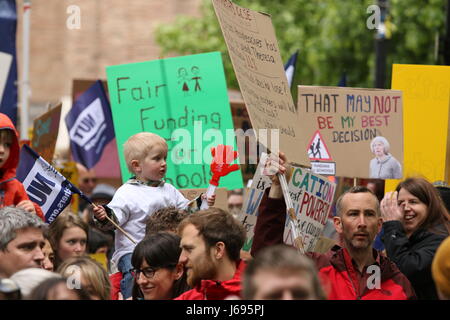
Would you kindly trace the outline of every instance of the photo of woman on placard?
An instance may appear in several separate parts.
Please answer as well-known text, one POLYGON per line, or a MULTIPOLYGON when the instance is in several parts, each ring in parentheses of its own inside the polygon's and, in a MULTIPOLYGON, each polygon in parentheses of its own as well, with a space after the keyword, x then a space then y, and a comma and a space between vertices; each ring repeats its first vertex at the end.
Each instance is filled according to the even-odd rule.
POLYGON ((389 153, 390 145, 386 138, 380 136, 376 136, 371 142, 370 146, 372 153, 376 156, 370 162, 370 178, 385 179, 398 179, 402 178, 402 169, 401 165, 397 159, 396 159, 389 153))

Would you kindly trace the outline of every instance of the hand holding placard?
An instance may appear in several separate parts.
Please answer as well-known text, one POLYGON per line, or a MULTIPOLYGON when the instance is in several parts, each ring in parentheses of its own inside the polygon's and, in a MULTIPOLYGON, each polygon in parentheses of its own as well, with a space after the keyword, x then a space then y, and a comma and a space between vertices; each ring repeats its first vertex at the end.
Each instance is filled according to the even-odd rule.
POLYGON ((264 168, 263 174, 268 176, 272 176, 273 187, 279 184, 281 188, 286 204, 287 211, 290 221, 289 221, 294 238, 294 244, 301 253, 305 253, 303 242, 300 234, 300 230, 298 230, 299 223, 298 221, 289 191, 286 175, 289 177, 291 170, 286 168, 288 164, 287 159, 284 153, 280 152, 278 156, 271 154, 268 158, 264 168), (277 179, 273 177, 276 175, 277 179))

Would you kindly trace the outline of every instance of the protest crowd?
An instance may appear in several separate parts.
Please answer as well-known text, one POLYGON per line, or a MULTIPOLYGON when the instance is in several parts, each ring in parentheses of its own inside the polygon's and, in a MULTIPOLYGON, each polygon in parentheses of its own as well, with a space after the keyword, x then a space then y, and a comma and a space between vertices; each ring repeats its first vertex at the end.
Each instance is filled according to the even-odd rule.
MULTIPOLYGON (((274 36, 263 32, 271 23, 270 17, 239 7, 237 16, 229 20, 232 2, 212 0, 228 47, 253 129, 278 129, 277 143, 262 139, 250 179, 243 179, 241 169, 249 165, 238 161, 241 153, 248 154, 234 139, 210 145, 208 140, 178 149, 173 134, 174 129, 196 132, 197 124, 225 136, 225 129, 235 129, 227 98, 217 110, 208 110, 216 90, 227 93, 224 80, 208 83, 204 78, 223 71, 221 64, 209 71, 202 63, 221 63, 220 53, 164 59, 177 80, 142 89, 143 73, 165 72, 161 60, 107 67, 108 87, 101 81, 92 81, 87 89, 80 92, 64 116, 60 108, 50 109, 35 125, 31 139, 21 139, 15 121, 0 111, 0 300, 450 300, 450 176, 435 178, 407 163, 406 141, 410 138, 403 123, 410 99, 401 89, 385 90, 298 86, 298 105, 280 89, 287 82, 274 36), (42 144, 43 139, 37 125, 53 119, 53 111, 69 131, 70 161, 62 165, 55 152, 57 132, 47 132, 55 141, 42 144), (253 52, 254 74, 241 64, 236 43, 250 41, 256 46, 259 37, 265 40, 260 52, 253 52), (103 157, 107 145, 114 145, 117 179, 113 182, 96 175, 103 165, 111 170, 103 157), (340 121, 356 132, 368 126, 376 134, 365 139, 333 139, 340 121), (256 17, 254 37, 250 39, 238 26, 251 20, 256 17), (169 100, 157 95, 171 84, 179 89, 169 100), (283 85, 256 80, 268 71, 283 85), (151 97, 156 100, 154 108, 138 103, 151 97), (201 162, 184 162, 186 153, 193 159, 201 158, 201 162), (137 111, 123 107, 133 103, 140 107, 137 111), (158 124, 157 116, 166 118, 158 124)), ((448 153, 440 165, 449 172, 448 153)))

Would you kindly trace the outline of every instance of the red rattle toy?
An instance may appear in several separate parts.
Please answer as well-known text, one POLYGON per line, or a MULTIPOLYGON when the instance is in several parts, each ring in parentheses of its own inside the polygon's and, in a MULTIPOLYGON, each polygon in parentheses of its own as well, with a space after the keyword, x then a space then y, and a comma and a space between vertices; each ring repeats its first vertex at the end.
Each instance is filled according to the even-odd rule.
POLYGON ((219 185, 220 178, 226 176, 231 172, 235 171, 239 169, 239 164, 231 164, 238 156, 238 152, 233 150, 232 146, 220 144, 216 147, 211 148, 211 153, 213 157, 210 167, 213 175, 209 183, 210 183, 206 193, 206 198, 203 200, 200 208, 201 210, 209 208, 207 201, 207 197, 208 198, 215 194, 216 187, 219 185))

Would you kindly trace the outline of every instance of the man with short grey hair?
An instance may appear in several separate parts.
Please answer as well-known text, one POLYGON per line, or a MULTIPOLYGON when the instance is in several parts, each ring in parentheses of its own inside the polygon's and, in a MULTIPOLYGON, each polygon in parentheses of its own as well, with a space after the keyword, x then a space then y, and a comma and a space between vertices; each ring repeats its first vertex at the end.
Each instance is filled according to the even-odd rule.
MULTIPOLYGON (((382 226, 382 221, 378 199, 370 190, 362 186, 355 186, 340 196, 336 203, 337 214, 334 218, 334 226, 341 239, 340 245, 336 245, 324 253, 307 252, 307 254, 315 263, 319 274, 324 284, 329 300, 398 300, 415 299, 415 294, 409 280, 402 274, 394 263, 374 249, 372 245, 375 238, 382 226)), ((279 179, 273 174, 271 188, 266 191, 259 208, 252 246, 252 255, 262 248, 283 242, 283 234, 286 223, 286 207, 279 179)), ((280 158, 278 162, 278 170, 272 170, 283 174, 287 173, 288 163, 284 153, 280 153, 280 158)))
POLYGON ((5 207, 0 209, 0 277, 9 277, 16 272, 26 268, 41 267, 44 257, 42 249, 45 244, 43 232, 46 227, 45 223, 35 215, 27 212, 20 208, 14 207, 5 207))

